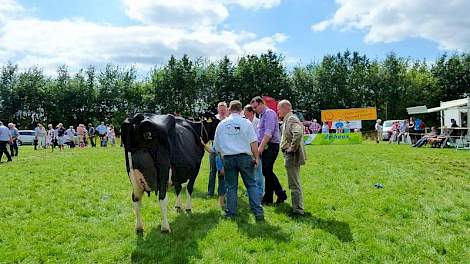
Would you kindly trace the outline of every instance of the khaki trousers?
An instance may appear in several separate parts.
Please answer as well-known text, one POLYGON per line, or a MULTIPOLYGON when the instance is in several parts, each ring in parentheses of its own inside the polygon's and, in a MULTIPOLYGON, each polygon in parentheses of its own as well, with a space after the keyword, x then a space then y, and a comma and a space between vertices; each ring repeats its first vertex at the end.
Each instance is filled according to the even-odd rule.
POLYGON ((291 192, 292 206, 294 212, 300 213, 304 213, 304 207, 302 190, 301 186, 300 169, 300 165, 297 161, 294 154, 287 153, 283 153, 285 161, 285 167, 287 172, 288 182, 289 188, 291 192))

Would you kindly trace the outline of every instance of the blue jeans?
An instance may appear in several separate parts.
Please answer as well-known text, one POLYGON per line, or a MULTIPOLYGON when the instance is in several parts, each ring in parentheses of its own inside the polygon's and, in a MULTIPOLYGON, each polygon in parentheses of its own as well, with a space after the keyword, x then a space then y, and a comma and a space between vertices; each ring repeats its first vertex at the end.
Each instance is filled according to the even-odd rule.
POLYGON ((240 173, 244 184, 247 190, 248 194, 250 207, 256 217, 262 217, 264 214, 263 209, 261 206, 261 201, 259 198, 255 176, 255 170, 252 157, 246 154, 240 154, 238 155, 234 155, 224 156, 224 166, 227 190, 226 199, 226 216, 231 217, 236 215, 237 208, 238 174, 240 173))
POLYGON ((258 167, 255 172, 256 181, 258 194, 260 198, 260 200, 263 198, 264 194, 264 177, 262 171, 262 163, 261 158, 259 158, 258 167))
POLYGON ((215 186, 216 174, 218 177, 218 195, 221 196, 225 195, 226 192, 225 177, 220 175, 217 170, 216 161, 216 154, 214 153, 210 153, 209 157, 210 165, 210 169, 208 187, 208 195, 213 195, 214 193, 215 186))

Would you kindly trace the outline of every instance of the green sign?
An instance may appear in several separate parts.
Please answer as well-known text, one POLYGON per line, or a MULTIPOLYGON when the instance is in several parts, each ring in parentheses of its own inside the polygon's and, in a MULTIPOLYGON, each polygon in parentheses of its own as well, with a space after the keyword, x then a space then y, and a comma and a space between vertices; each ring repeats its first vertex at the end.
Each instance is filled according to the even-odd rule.
POLYGON ((320 145, 336 145, 357 144, 361 144, 362 142, 362 134, 360 133, 332 133, 330 134, 316 134, 306 135, 304 136, 304 140, 305 144, 320 145))

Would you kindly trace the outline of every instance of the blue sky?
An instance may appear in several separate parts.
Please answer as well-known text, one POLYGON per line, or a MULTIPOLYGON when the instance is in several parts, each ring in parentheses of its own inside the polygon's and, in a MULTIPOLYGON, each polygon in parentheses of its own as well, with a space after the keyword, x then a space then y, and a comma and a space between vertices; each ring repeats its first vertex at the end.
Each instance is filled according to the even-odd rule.
POLYGON ((464 10, 470 10, 470 1, 450 0, 446 5, 436 0, 395 1, 347 0, 328 1, 324 0, 184 0, 165 1, 161 0, 94 0, 70 1, 48 0, 0 0, 6 8, 0 10, 0 27, 5 27, 0 36, 0 54, 9 60, 25 66, 38 65, 54 68, 60 63, 78 67, 89 64, 115 63, 120 64, 131 64, 144 67, 164 63, 171 54, 180 55, 186 53, 194 57, 207 57, 214 60, 226 54, 234 58, 247 53, 258 53, 271 48, 285 55, 288 64, 304 64, 321 59, 324 55, 346 50, 358 51, 372 58, 382 58, 391 51, 405 57, 432 60, 443 53, 466 52, 470 47, 470 26, 464 10), (462 19, 455 18, 462 15, 462 19))

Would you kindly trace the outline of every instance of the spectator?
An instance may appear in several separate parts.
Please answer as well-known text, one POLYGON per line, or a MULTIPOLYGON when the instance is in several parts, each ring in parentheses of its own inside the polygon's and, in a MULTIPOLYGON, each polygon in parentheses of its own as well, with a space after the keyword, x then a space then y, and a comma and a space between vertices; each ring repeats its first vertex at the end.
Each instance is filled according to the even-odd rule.
POLYGON ((278 120, 276 112, 266 106, 265 103, 261 97, 257 96, 250 101, 253 109, 261 118, 259 122, 257 135, 259 144, 258 151, 262 161, 262 169, 265 180, 265 194, 263 198, 263 203, 268 205, 273 203, 273 196, 275 192, 277 197, 276 203, 279 204, 284 202, 287 198, 287 194, 283 189, 276 175, 273 170, 275 162, 279 153, 280 135, 278 120))
POLYGON ((39 123, 35 129, 35 138, 36 144, 34 145, 35 149, 36 151, 38 146, 45 149, 46 147, 46 140, 47 132, 43 125, 39 123))
POLYGON ((11 158, 10 154, 7 149, 7 144, 12 141, 11 140, 10 129, 3 125, 3 124, 0 120, 0 163, 3 155, 4 154, 5 154, 7 158, 7 161, 10 162, 12 161, 12 156, 11 158))
POLYGON ((283 119, 281 143, 280 147, 281 147, 285 161, 285 166, 287 173, 289 188, 291 192, 293 215, 304 215, 304 208, 300 174, 300 166, 305 164, 306 156, 303 139, 302 124, 298 118, 292 113, 292 106, 290 102, 286 100, 281 100, 278 105, 279 118, 283 119))
POLYGON ((310 124, 309 128, 312 134, 316 134, 320 133, 320 132, 322 128, 322 126, 318 123, 316 119, 313 119, 312 123, 310 124))
POLYGON ((329 126, 327 122, 323 122, 322 131, 321 129, 322 133, 323 134, 329 134, 329 126))
POLYGON ((105 122, 101 122, 101 123, 96 129, 100 138, 101 146, 102 147, 106 147, 107 145, 107 138, 106 140, 107 132, 107 126, 103 123, 105 122))
POLYGON ((436 138, 437 138, 438 134, 437 129, 434 127, 431 128, 431 133, 428 134, 423 136, 421 139, 417 141, 415 145, 411 146, 414 147, 419 147, 423 146, 427 144, 429 139, 436 138))
POLYGON ((111 145, 114 147, 116 142, 116 138, 115 131, 113 125, 110 125, 108 128, 107 133, 107 137, 111 145))
MULTIPOLYGON (((265 185, 264 181, 264 177, 262 171, 262 166, 261 157, 259 163, 258 161, 258 166, 255 174, 257 185, 258 190, 258 194, 261 202, 261 200, 264 194, 264 185, 265 185)), ((247 118, 252 124, 254 130, 257 135, 258 133, 258 129, 259 119, 255 117, 255 112, 250 104, 249 104, 244 107, 245 118, 247 118)))
POLYGON ((90 143, 92 147, 96 147, 95 138, 95 129, 91 123, 89 123, 88 126, 88 134, 90 141, 90 143))
POLYGON ((256 180, 254 175, 255 169, 259 161, 257 145, 258 140, 251 123, 248 120, 241 117, 242 106, 239 101, 232 101, 230 104, 230 116, 222 121, 218 126, 215 133, 214 146, 217 151, 223 155, 224 161, 224 166, 227 188, 227 193, 226 198, 227 200, 225 216, 231 218, 235 216, 237 211, 237 206, 238 174, 240 173, 248 194, 250 207, 254 214, 257 221, 264 221, 264 213, 257 192, 256 180))
MULTIPOLYGON (((224 172, 223 163, 219 152, 218 154, 217 152, 213 146, 211 147, 207 146, 204 142, 202 138, 201 137, 201 142, 203 145, 206 151, 210 154, 214 154, 216 155, 215 160, 215 164, 217 172, 220 177, 224 177, 224 172)), ((222 187, 220 180, 219 181, 218 196, 219 194, 219 204, 221 208, 221 209, 225 209, 225 193, 226 195, 225 178, 223 182, 224 184, 222 187)))
MULTIPOLYGON (((223 205, 223 199, 225 199, 225 191, 226 187, 224 175, 220 174, 220 171, 217 170, 216 162, 216 158, 217 154, 215 152, 211 152, 209 155, 210 169, 209 174, 208 189, 207 196, 211 198, 214 194, 215 189, 216 177, 217 175, 218 187, 218 191, 219 203, 223 205)), ((219 102, 217 106, 217 113, 215 117, 222 122, 228 115, 228 110, 226 102, 219 102)))
POLYGON ((64 128, 62 123, 59 123, 57 126, 56 132, 59 149, 60 151, 64 149, 64 144, 66 143, 65 132, 66 132, 65 128, 64 128))
POLYGON ((377 119, 375 126, 376 136, 376 141, 378 145, 379 143, 379 142, 383 140, 383 130, 382 121, 381 119, 377 119))
POLYGON ((397 142, 399 145, 401 140, 404 143, 409 144, 411 143, 411 139, 409 139, 409 122, 406 118, 402 124, 401 124, 399 129, 399 133, 397 137, 397 142))
POLYGON ((11 123, 8 124, 8 125, 10 132, 11 137, 12 137, 10 145, 10 153, 12 157, 15 156, 15 157, 18 156, 18 144, 19 132, 15 124, 11 123))
POLYGON ((75 143, 74 139, 76 135, 76 132, 72 125, 65 132, 65 139, 66 143, 71 147, 69 148, 73 148, 75 147, 75 143))
POLYGON ((414 144, 417 140, 416 132, 415 128, 415 124, 414 117, 410 117, 409 122, 409 126, 408 124, 410 137, 411 139, 411 143, 414 144))
POLYGON ((52 124, 48 124, 48 127, 46 139, 46 148, 51 147, 52 152, 53 151, 55 146, 56 136, 55 138, 56 134, 54 130, 52 124))
POLYGON ((389 136, 389 144, 396 141, 399 133, 400 124, 399 121, 394 121, 391 128, 388 132, 389 136))
POLYGON ((351 131, 351 125, 349 121, 346 121, 345 124, 343 131, 343 133, 350 133, 351 131))
POLYGON ((459 128, 459 127, 455 119, 451 119, 451 129, 450 136, 453 137, 457 137, 461 135, 461 130, 457 129, 452 129, 455 128, 459 128))

